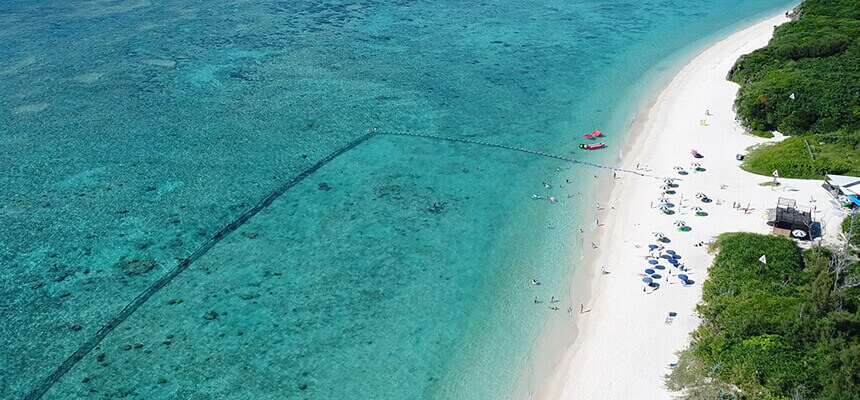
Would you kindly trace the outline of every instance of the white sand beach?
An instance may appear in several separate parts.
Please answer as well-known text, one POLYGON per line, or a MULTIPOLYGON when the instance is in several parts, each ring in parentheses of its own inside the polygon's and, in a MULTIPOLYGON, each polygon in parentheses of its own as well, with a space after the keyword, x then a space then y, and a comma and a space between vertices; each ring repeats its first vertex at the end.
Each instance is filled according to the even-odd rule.
POLYGON ((675 353, 688 345, 690 334, 700 323, 694 309, 701 297, 701 288, 713 259, 706 246, 695 246, 724 232, 741 231, 769 233, 765 211, 775 207, 778 197, 788 197, 815 209, 814 218, 821 223, 826 242, 836 236, 841 216, 837 206, 817 181, 780 179, 781 186, 776 189, 759 185, 773 179, 748 173, 739 168, 734 156, 750 146, 770 140, 747 135, 736 121, 732 107, 738 86, 726 80, 727 73, 739 56, 766 45, 776 26, 789 20, 781 14, 758 22, 714 44, 691 60, 662 91, 647 111, 634 123, 621 164, 621 168, 646 170, 655 177, 641 177, 630 174, 619 174, 609 198, 601 200, 600 226, 597 230, 598 248, 593 250, 588 272, 588 299, 584 306, 585 313, 577 315, 579 332, 553 379, 535 393, 535 398, 592 399, 665 399, 673 396, 664 386, 663 378, 677 358, 675 353), (646 289, 642 279, 647 264, 648 244, 656 244, 652 232, 663 232, 670 241, 665 247, 676 251, 694 283, 685 287, 677 277, 678 269, 672 267, 662 271, 659 290, 646 289), (675 214, 665 215, 656 208, 662 193, 662 177, 672 177, 678 186, 675 194, 667 194, 675 214), (692 229, 681 233, 673 223, 682 220, 692 229), (705 193, 712 201, 706 204, 695 197, 696 193, 705 193), (691 209, 700 206, 707 215, 698 217, 691 209), (690 165, 699 162, 705 171, 694 172, 690 165), (705 156, 700 159, 692 158, 691 148, 705 156), (673 169, 682 166, 689 173, 683 176, 673 169), (678 313, 675 318, 666 319, 670 312, 678 313), (741 203, 742 209, 733 208, 733 203, 741 203))

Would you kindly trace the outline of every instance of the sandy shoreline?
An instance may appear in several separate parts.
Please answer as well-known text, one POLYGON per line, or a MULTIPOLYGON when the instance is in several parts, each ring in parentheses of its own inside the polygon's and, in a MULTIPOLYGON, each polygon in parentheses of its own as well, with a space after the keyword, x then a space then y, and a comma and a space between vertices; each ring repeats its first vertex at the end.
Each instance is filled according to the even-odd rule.
POLYGON ((619 165, 624 169, 648 168, 649 174, 676 179, 676 194, 666 195, 673 205, 673 215, 665 215, 656 209, 663 182, 658 179, 619 173, 606 202, 601 201, 600 226, 593 237, 599 247, 593 250, 587 242, 586 259, 591 261, 577 278, 586 276, 585 313, 577 316, 577 335, 573 345, 566 349, 562 363, 534 394, 537 399, 576 398, 629 398, 654 399, 671 398, 671 393, 663 386, 663 378, 676 358, 675 353, 688 345, 689 335, 700 323, 694 311, 713 256, 695 244, 727 231, 770 232, 763 216, 767 208, 774 208, 778 197, 788 197, 816 209, 815 218, 821 222, 825 237, 836 234, 840 213, 818 181, 780 179, 780 189, 761 186, 768 178, 747 173, 739 168, 734 156, 750 146, 769 141, 746 134, 736 121, 732 106, 738 86, 724 78, 738 57, 767 44, 776 25, 789 21, 782 12, 734 33, 700 53, 684 66, 633 125, 619 165), (684 286, 676 276, 679 271, 671 267, 663 271, 660 290, 645 289, 641 275, 646 267, 647 245, 655 243, 652 232, 662 232, 672 241, 665 248, 676 250, 695 284, 684 286), (679 232, 673 224, 680 219, 693 229, 688 232, 679 232), (707 194, 713 201, 705 204, 694 197, 699 192, 707 194), (700 206, 709 215, 697 216, 690 209, 700 206), (697 149, 705 158, 696 160, 690 154, 691 149, 697 149), (699 162, 705 171, 693 172, 690 163, 699 162), (673 169, 682 166, 689 174, 681 176, 673 169), (734 208, 732 203, 741 203, 748 211, 734 208), (676 317, 667 320, 668 312, 677 312, 676 317))

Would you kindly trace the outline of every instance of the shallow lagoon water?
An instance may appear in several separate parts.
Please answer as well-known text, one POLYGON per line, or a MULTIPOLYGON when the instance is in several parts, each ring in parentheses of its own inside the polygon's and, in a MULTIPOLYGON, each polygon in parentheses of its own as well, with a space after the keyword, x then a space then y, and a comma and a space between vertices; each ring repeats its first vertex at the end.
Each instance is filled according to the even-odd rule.
MULTIPOLYGON (((784 1, 723 1, 709 2, 494 2, 368 2, 356 3, 95 1, 91 2, 15 1, 0 4, 0 186, 2 191, 0 239, 0 333, 0 391, 20 398, 137 294, 272 189, 372 127, 479 139, 612 163, 632 113, 651 83, 698 39, 787 5, 784 1), (607 152, 584 153, 575 149, 581 134, 597 128, 609 133, 607 152)), ((569 302, 567 279, 578 261, 578 227, 593 219, 590 196, 610 177, 588 168, 463 144, 379 136, 344 154, 298 185, 208 253, 125 322, 48 392, 47 398, 283 398, 478 398, 523 397, 540 331, 553 328, 545 302, 535 307, 531 298, 555 296, 569 302), (534 194, 562 194, 559 204, 529 199, 534 194), (540 182, 566 185, 547 192, 540 182), (534 276, 544 281, 538 288, 528 283, 534 276)))

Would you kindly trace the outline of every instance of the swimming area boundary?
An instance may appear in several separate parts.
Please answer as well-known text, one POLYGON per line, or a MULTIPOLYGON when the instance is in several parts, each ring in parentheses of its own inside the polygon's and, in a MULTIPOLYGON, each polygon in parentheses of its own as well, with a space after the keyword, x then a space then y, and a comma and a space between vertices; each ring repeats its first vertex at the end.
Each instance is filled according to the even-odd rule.
POLYGON ((339 156, 378 135, 384 135, 421 138, 486 146, 531 154, 618 172, 633 174, 644 177, 661 178, 638 171, 612 167, 536 150, 470 139, 404 132, 389 132, 373 129, 346 144, 267 194, 252 207, 217 232, 169 271, 155 281, 137 296, 80 346, 55 369, 22 398, 26 400, 40 399, 57 382, 81 360, 93 350, 102 340, 142 306, 153 296, 172 281, 223 239, 243 225, 251 218, 270 205, 288 190, 339 156))

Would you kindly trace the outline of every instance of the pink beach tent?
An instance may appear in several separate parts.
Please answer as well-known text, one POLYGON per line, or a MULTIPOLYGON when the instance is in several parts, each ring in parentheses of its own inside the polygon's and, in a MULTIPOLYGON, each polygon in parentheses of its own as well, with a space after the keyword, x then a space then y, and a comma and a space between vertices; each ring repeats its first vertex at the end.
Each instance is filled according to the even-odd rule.
POLYGON ((596 130, 594 131, 593 131, 591 135, 594 137, 598 137, 602 136, 602 132, 596 130))

